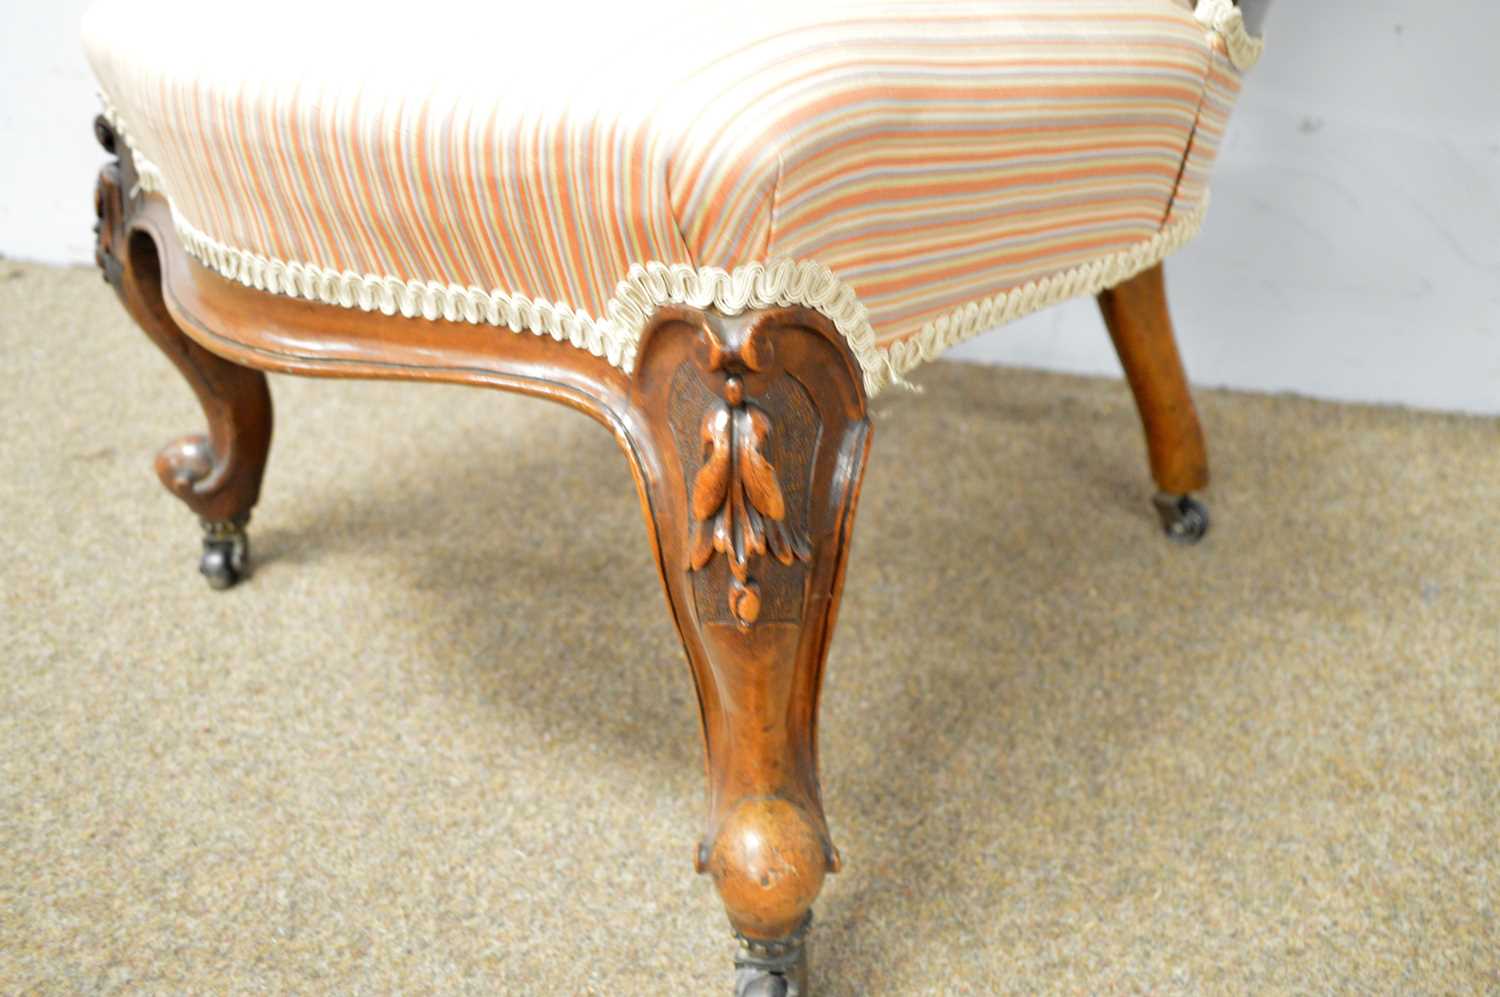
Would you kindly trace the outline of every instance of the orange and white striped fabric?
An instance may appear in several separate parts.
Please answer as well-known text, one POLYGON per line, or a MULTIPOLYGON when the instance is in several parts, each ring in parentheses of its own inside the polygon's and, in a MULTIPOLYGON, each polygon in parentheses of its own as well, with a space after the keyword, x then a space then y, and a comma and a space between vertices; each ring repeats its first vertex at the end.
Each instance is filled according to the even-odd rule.
POLYGON ((736 309, 779 302, 819 307, 844 331, 873 391, 953 342, 1061 298, 1096 291, 1151 265, 1194 233, 1206 202, 1208 177, 1242 71, 1258 52, 1228 0, 1146 0, 666 0, 634 5, 555 0, 526 4, 318 2, 223 5, 184 0, 104 0, 86 19, 86 45, 110 112, 134 149, 142 183, 167 195, 187 251, 221 272, 258 288, 355 307, 492 324, 565 338, 628 370, 645 316, 666 300, 736 309))

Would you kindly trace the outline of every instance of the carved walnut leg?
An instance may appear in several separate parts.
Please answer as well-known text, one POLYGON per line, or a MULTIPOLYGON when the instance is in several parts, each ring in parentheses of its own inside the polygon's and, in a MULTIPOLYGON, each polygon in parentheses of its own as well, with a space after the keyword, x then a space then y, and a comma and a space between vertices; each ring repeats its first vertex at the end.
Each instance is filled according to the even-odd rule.
POLYGON ((1136 401, 1146 437, 1151 469, 1159 492, 1153 500, 1170 539, 1194 543, 1204 535, 1208 527, 1207 509, 1190 494, 1209 483, 1205 443, 1175 340, 1164 285, 1163 267, 1159 264, 1098 295, 1099 306, 1136 401))
POLYGON ((841 337, 822 316, 799 309, 766 310, 732 317, 681 307, 658 311, 643 339, 631 392, 630 435, 667 595, 687 652, 699 696, 709 779, 709 816, 695 864, 712 876, 738 938, 737 994, 805 994, 803 948, 812 906, 826 874, 839 868, 820 800, 815 732, 821 674, 834 624, 857 497, 871 434, 860 374, 841 337))
MULTIPOLYGON (((201 570, 214 588, 228 588, 242 577, 247 567, 248 547, 245 528, 258 495, 268 453, 272 429, 272 408, 265 376, 260 372, 236 365, 208 351, 186 336, 172 319, 163 301, 159 257, 149 234, 131 232, 131 212, 138 199, 133 193, 136 180, 128 154, 102 168, 96 190, 97 231, 96 260, 131 316, 183 375, 197 396, 208 423, 208 435, 189 435, 167 445, 158 455, 154 466, 163 485, 198 514, 205 531, 201 570)), ((117 137, 103 117, 96 120, 96 136, 107 151, 117 153, 117 137)))

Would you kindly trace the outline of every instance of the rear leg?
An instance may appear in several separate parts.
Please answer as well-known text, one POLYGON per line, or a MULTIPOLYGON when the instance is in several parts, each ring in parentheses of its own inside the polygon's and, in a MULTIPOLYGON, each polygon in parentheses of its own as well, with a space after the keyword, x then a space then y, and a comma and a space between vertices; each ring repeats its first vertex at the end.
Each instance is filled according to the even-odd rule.
POLYGON ((1192 544, 1204 537, 1209 523, 1206 507, 1192 494, 1206 486, 1209 479, 1205 442, 1175 340, 1165 292, 1163 267, 1159 264, 1098 295, 1099 306, 1137 405, 1146 438, 1151 471, 1158 490, 1153 501, 1169 539, 1192 544))

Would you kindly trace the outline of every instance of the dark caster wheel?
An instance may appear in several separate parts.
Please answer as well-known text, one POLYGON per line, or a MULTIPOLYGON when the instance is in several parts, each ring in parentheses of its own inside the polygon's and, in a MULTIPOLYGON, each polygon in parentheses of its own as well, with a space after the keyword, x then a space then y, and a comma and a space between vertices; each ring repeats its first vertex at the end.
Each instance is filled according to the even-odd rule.
POLYGON ((740 949, 735 961, 735 997, 808 997, 806 939, 811 920, 810 916, 790 938, 776 942, 764 942, 740 937, 740 949))
POLYGON ((244 578, 247 573, 249 554, 249 546, 244 520, 219 522, 204 522, 203 554, 200 563, 200 571, 214 590, 224 590, 232 587, 244 578))
POLYGON ((1200 541, 1208 531, 1210 521, 1206 506, 1190 495, 1175 495, 1167 493, 1158 493, 1152 499, 1167 537, 1174 542, 1185 544, 1194 544, 1200 541))
POLYGON ((795 966, 790 975, 749 967, 744 967, 736 970, 735 989, 735 997, 808 997, 805 985, 805 972, 795 966))

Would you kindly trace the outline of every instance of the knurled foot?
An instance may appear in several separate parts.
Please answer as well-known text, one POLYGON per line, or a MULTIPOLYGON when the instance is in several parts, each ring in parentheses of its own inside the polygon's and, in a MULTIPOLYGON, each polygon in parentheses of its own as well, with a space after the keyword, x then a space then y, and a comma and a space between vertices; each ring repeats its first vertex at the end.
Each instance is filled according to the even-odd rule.
POLYGON ((787 938, 774 941, 765 941, 736 934, 740 947, 735 960, 735 997, 808 997, 806 942, 812 919, 810 913, 800 927, 787 938))
POLYGON ((1191 495, 1181 495, 1159 492, 1152 499, 1167 537, 1177 543, 1194 544, 1201 540, 1207 532, 1210 524, 1208 511, 1205 505, 1191 495))
POLYGON ((199 569, 213 589, 220 590, 231 588, 247 575, 249 563, 249 544, 246 529, 249 517, 245 515, 224 521, 204 521, 203 551, 199 569))

